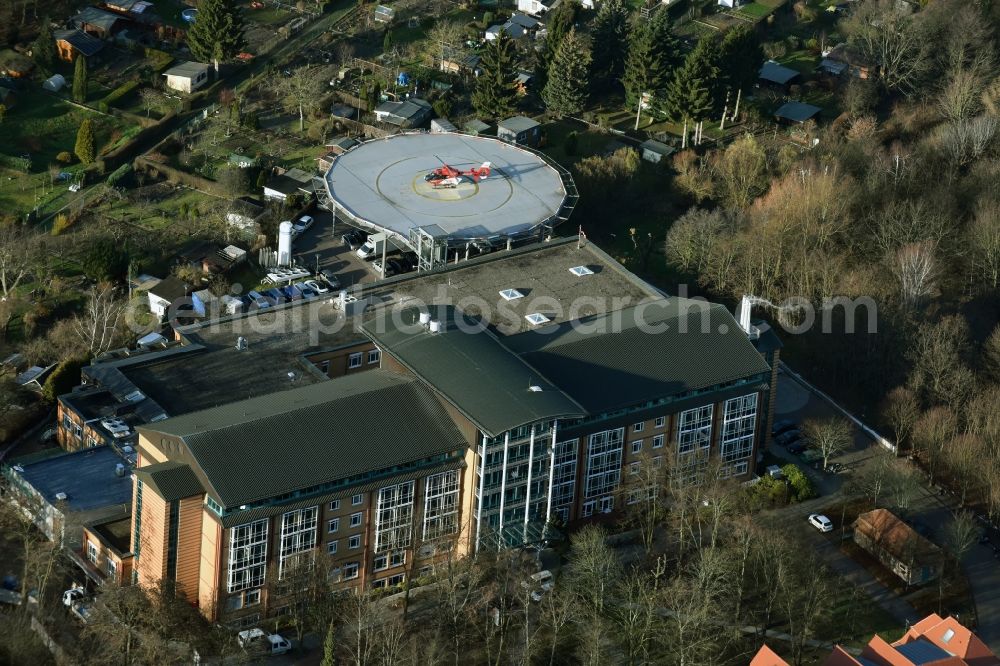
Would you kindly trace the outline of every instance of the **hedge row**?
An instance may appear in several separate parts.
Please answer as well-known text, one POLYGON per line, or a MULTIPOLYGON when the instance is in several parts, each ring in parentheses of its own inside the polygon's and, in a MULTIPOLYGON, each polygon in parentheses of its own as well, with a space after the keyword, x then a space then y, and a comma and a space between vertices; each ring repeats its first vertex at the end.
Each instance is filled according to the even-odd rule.
POLYGON ((133 92, 140 85, 140 81, 136 80, 132 80, 124 83, 113 90, 100 102, 108 107, 120 99, 133 92))
POLYGON ((144 50, 144 54, 151 62, 152 67, 155 72, 159 73, 168 68, 174 59, 172 55, 166 52, 154 48, 146 47, 144 50))

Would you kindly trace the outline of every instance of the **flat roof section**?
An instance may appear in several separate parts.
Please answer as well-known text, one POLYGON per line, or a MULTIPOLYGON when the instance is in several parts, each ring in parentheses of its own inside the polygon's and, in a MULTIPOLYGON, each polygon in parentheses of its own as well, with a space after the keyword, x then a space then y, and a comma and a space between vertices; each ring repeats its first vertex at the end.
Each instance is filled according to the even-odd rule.
POLYGON ((558 214, 568 195, 559 172, 539 155, 496 139, 451 133, 443 134, 409 133, 366 142, 336 158, 325 177, 328 192, 338 208, 358 221, 409 238, 411 229, 437 226, 445 236, 458 240, 513 236, 526 233, 549 221, 558 214), (492 163, 489 177, 477 183, 467 177, 455 188, 435 189, 423 179, 426 175, 444 164, 463 171, 479 166, 485 162, 492 163))
POLYGON ((52 505, 57 505, 56 494, 63 493, 67 494, 66 504, 71 511, 87 511, 117 505, 130 506, 132 493, 131 471, 126 462, 109 446, 101 446, 20 465, 20 475, 52 505), (118 463, 126 464, 125 475, 116 476, 116 467, 118 463))

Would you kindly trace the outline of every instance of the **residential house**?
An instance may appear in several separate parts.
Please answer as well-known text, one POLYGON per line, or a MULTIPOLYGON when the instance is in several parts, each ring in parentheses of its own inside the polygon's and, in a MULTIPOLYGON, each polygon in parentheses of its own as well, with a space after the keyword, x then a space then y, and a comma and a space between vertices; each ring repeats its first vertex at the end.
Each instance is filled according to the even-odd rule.
POLYGON ((99 39, 79 29, 61 30, 54 33, 54 37, 59 58, 68 62, 73 62, 77 56, 81 55, 89 59, 94 57, 103 49, 104 43, 99 39))
POLYGON ((541 127, 538 122, 530 118, 522 116, 515 116, 504 120, 498 123, 497 134, 498 138, 511 143, 533 147, 538 146, 541 138, 541 127))
MULTIPOLYGON (((1000 666, 1000 660, 983 641, 952 617, 943 619, 938 614, 932 614, 907 628, 906 634, 891 644, 876 634, 858 654, 855 650, 849 651, 837 644, 821 666, 1000 666)), ((751 661, 749 666, 792 666, 764 644, 751 661)))
POLYGON ((790 124, 801 124, 812 119, 823 110, 820 107, 796 101, 788 101, 775 111, 775 117, 778 121, 790 124))
POLYGON ((534 38, 542 25, 537 19, 522 13, 515 12, 504 24, 491 26, 485 32, 485 40, 490 41, 494 40, 499 36, 500 32, 506 32, 512 39, 517 40, 525 38, 534 38))
POLYGON ((823 58, 815 70, 817 74, 833 77, 840 77, 848 70, 849 66, 847 63, 827 58, 823 58))
POLYGON ((787 91, 790 85, 797 82, 801 79, 800 73, 796 70, 784 66, 770 59, 760 68, 758 77, 760 85, 785 91, 787 91))
POLYGON ((462 53, 453 55, 447 55, 439 61, 439 71, 455 74, 469 73, 476 75, 481 73, 480 63, 481 57, 474 53, 462 53))
POLYGON ((377 121, 403 128, 414 128, 423 126, 430 118, 432 111, 430 103, 420 98, 412 97, 403 101, 388 101, 381 104, 373 110, 377 121))
POLYGON ((919 534, 910 526, 886 509, 876 509, 860 515, 854 523, 853 540, 862 548, 873 555, 908 585, 920 585, 935 579, 939 575, 943 554, 940 548, 919 534))
POLYGON ((317 165, 319 173, 325 173, 332 166, 333 162, 336 157, 345 153, 352 148, 360 144, 356 139, 344 136, 329 141, 317 159, 317 165))
POLYGON ((191 93, 209 82, 209 65, 195 62, 185 62, 168 69, 163 75, 167 79, 166 84, 168 88, 186 93, 191 93))
POLYGON ((842 43, 832 48, 824 57, 827 60, 846 65, 846 70, 849 75, 856 78, 865 79, 870 78, 874 73, 874 66, 867 60, 853 47, 846 43, 842 43))
POLYGON ((446 118, 439 118, 435 119, 431 119, 430 128, 431 133, 443 133, 458 132, 457 127, 446 118))
POLYGON ((313 176, 300 169, 296 168, 285 170, 278 167, 268 180, 264 187, 263 192, 265 198, 282 201, 287 201, 288 197, 297 194, 304 196, 312 196, 314 192, 313 176))
POLYGON ((69 20, 70 24, 80 30, 101 40, 108 40, 125 27, 128 21, 120 15, 94 7, 87 7, 69 20))
POLYGON ((467 122, 466 122, 463 128, 465 132, 475 136, 485 135, 490 131, 491 126, 479 119, 473 119, 467 122))
POLYGON ((654 163, 659 163, 666 158, 673 154, 676 150, 672 147, 661 142, 649 139, 639 145, 644 161, 645 160, 654 163))

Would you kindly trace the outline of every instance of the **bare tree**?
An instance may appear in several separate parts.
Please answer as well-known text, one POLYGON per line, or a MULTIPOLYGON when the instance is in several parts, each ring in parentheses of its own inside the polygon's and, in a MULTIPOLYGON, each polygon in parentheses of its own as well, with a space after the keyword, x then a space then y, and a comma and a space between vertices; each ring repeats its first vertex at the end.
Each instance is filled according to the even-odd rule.
POLYGON ((91 288, 84 310, 74 321, 75 327, 80 339, 91 356, 110 350, 121 342, 125 333, 122 329, 125 305, 117 296, 115 288, 108 283, 91 288))
POLYGON ((964 359, 967 353, 969 344, 967 322, 959 315, 949 315, 934 323, 929 322, 920 324, 909 356, 914 364, 910 376, 910 386, 927 402, 939 404, 952 402, 950 391, 961 383, 954 375, 961 369, 965 368, 964 359))
MULTIPOLYGON (((945 548, 948 554, 955 559, 956 566, 962 568, 962 559, 979 537, 980 531, 975 522, 973 514, 966 510, 955 513, 951 521, 945 525, 943 535, 945 548)), ((943 611, 943 603, 945 584, 947 557, 942 559, 942 569, 939 575, 939 613, 943 611)))
POLYGON ((1000 120, 994 117, 986 115, 982 115, 975 117, 951 122, 939 128, 936 138, 943 151, 957 167, 965 166, 981 158, 991 146, 1000 126, 1000 120))
POLYGON ((153 88, 148 87, 141 89, 140 96, 142 104, 147 113, 147 117, 149 117, 152 109, 162 106, 166 101, 165 95, 153 88))
POLYGON ((743 209, 755 198, 766 191, 768 183, 766 152, 750 134, 733 143, 723 152, 717 154, 713 166, 722 201, 731 209, 743 209))
POLYGON ((300 132, 305 130, 304 125, 305 112, 313 110, 320 101, 321 83, 320 69, 312 66, 303 66, 292 70, 290 76, 282 76, 275 79, 273 83, 274 91, 286 99, 286 104, 298 111, 300 124, 300 132))
POLYGON ((614 588, 621 577, 621 568, 616 553, 606 544, 607 534, 603 528, 593 525, 587 525, 572 536, 569 559, 564 575, 564 584, 578 596, 585 605, 595 610, 597 614, 602 614, 614 588))
POLYGON ((823 468, 827 468, 829 460, 852 447, 854 439, 853 428, 849 421, 839 418, 832 418, 823 420, 809 419, 803 423, 803 433, 812 448, 820 452, 822 456, 823 468))
POLYGON ((366 666, 374 663, 379 645, 373 629, 382 620, 380 611, 371 593, 363 590, 356 590, 346 597, 342 610, 341 619, 345 627, 348 638, 344 643, 344 650, 347 654, 350 662, 357 666, 366 666))
POLYGON ((37 244, 37 237, 27 231, 17 223, 10 222, 5 224, 0 223, 0 295, 5 300, 9 298, 24 278, 28 276, 34 260, 33 254, 37 244))
POLYGON ((854 480, 856 487, 867 497, 871 499, 874 508, 878 508, 880 497, 887 491, 892 473, 892 466, 895 458, 888 450, 880 449, 875 453, 874 458, 854 480))
POLYGON ((830 612, 836 588, 835 579, 824 565, 817 561, 807 559, 798 566, 784 570, 787 575, 779 579, 783 609, 792 639, 793 661, 799 666, 804 662, 806 642, 813 634, 830 612))
POLYGON ((920 414, 920 407, 915 395, 908 388, 900 386, 889 392, 882 409, 883 416, 893 429, 894 437, 894 442, 897 448, 897 453, 906 445, 916 421, 920 414))
POLYGON ((955 415, 948 407, 934 407, 926 412, 916 423, 913 436, 914 448, 920 455, 929 472, 931 484, 935 481, 936 474, 946 457, 945 450, 948 443, 957 431, 958 423, 955 415))
POLYGON ((899 281, 903 301, 911 306, 915 306, 932 295, 935 289, 938 273, 938 268, 935 256, 935 246, 929 242, 907 244, 897 251, 895 269, 899 281))
POLYGON ((655 456, 647 449, 638 461, 632 463, 619 488, 618 505, 623 507, 623 523, 639 531, 647 555, 651 553, 658 528, 663 524, 669 513, 668 470, 669 465, 664 462, 664 455, 655 456))
POLYGON ((908 10, 892 0, 864 0, 844 24, 850 42, 873 68, 877 79, 888 89, 908 93, 914 91, 929 64, 930 43, 926 39, 917 20, 908 10))
POLYGON ((567 628, 576 615, 576 601, 574 597, 560 586, 543 597, 540 609, 540 621, 547 632, 549 641, 548 660, 549 666, 554 665, 557 652, 560 648, 565 637, 567 628))
POLYGON ((970 227, 970 238, 972 246, 973 266, 985 284, 994 290, 1000 287, 1000 202, 993 200, 981 202, 977 208, 975 216, 970 227))

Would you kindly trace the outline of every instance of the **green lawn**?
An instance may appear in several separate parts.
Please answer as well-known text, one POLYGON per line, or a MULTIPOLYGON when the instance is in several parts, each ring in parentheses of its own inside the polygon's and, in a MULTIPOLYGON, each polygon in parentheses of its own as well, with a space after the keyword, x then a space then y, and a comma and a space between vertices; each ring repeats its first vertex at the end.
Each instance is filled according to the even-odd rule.
POLYGON ((259 25, 278 27, 285 24, 294 18, 295 14, 289 11, 270 6, 258 10, 250 9, 245 10, 245 15, 248 20, 259 25))
POLYGON ((817 56, 812 52, 806 49, 800 49, 789 54, 779 59, 780 64, 790 68, 794 69, 804 76, 808 77, 815 69, 819 61, 817 56))

